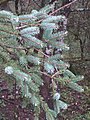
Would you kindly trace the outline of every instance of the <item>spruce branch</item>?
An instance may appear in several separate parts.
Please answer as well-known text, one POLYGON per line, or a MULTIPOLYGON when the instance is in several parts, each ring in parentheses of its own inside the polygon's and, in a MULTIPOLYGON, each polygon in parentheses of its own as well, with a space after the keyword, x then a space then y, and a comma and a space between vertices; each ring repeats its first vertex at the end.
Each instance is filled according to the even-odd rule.
MULTIPOLYGON (((61 7, 56 10, 55 10, 49 14, 50 16, 54 14, 55 13, 56 13, 62 9, 64 9, 64 8, 69 6, 76 2, 78 0, 73 0, 73 1, 61 7)), ((40 26, 40 23, 44 20, 42 19, 38 21, 35 23, 35 26, 40 26)), ((28 24, 25 25, 18 28, 19 29, 20 29, 24 28, 28 26, 28 24)))

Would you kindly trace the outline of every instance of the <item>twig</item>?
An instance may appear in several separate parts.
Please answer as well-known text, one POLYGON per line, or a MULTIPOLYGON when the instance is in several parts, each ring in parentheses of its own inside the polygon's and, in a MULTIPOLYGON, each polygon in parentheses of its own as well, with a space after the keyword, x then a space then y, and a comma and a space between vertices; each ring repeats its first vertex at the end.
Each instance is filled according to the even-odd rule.
POLYGON ((60 71, 58 71, 54 74, 53 74, 51 78, 53 78, 58 74, 60 74, 60 71))
POLYGON ((46 57, 48 58, 49 56, 45 54, 45 53, 40 50, 37 49, 37 48, 33 48, 42 54, 46 57))
POLYGON ((69 6, 79 0, 73 0, 73 1, 59 8, 53 12, 48 15, 54 15, 52 14, 56 13, 62 9, 64 9, 64 8, 69 6))

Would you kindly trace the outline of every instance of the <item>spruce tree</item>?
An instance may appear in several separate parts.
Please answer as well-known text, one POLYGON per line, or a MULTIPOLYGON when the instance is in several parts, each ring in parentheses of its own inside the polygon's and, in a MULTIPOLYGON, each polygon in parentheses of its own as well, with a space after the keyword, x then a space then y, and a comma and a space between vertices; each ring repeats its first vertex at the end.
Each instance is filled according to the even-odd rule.
POLYGON ((69 87, 74 90, 78 92, 83 92, 84 90, 81 86, 76 83, 81 80, 85 77, 79 75, 79 76, 76 75, 72 73, 69 69, 70 64, 64 61, 63 51, 68 51, 69 47, 65 44, 64 39, 67 34, 68 33, 66 28, 67 24, 67 18, 63 15, 56 15, 52 14, 53 9, 54 11, 54 3, 46 6, 38 11, 36 10, 31 10, 33 11, 29 14, 21 15, 17 16, 10 12, 4 11, 0 11, 0 56, 7 62, 3 65, 6 71, 4 72, 8 74, 8 76, 13 76, 16 80, 17 86, 20 87, 21 93, 21 95, 25 103, 25 107, 28 103, 33 105, 34 120, 39 120, 41 110, 42 111, 44 111, 46 120, 56 120, 57 118, 58 113, 59 115, 61 109, 67 109, 69 105, 69 104, 63 101, 62 100, 60 86, 62 84, 69 87), (29 102, 26 101, 28 100, 29 102))

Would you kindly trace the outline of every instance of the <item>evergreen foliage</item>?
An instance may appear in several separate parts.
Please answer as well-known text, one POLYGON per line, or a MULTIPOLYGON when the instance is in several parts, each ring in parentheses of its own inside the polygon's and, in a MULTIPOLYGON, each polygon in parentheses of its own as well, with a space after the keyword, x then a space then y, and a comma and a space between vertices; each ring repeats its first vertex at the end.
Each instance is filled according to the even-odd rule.
POLYGON ((64 37, 65 37, 67 33, 66 28, 67 20, 65 16, 61 15, 56 16, 48 14, 53 11, 54 7, 54 3, 43 8, 39 11, 34 10, 30 13, 32 14, 25 15, 21 15, 17 16, 10 12, 4 11, 0 11, 0 47, 1 55, 2 56, 6 59, 6 62, 4 66, 5 68, 5 73, 6 73, 15 77, 16 79, 17 84, 21 89, 22 97, 30 100, 30 103, 33 105, 34 111, 35 120, 39 120, 40 109, 44 110, 46 114, 46 120, 56 120, 57 118, 58 113, 59 115, 61 109, 67 109, 68 105, 68 104, 63 101, 62 102, 61 93, 57 91, 59 84, 63 84, 79 92, 83 92, 85 90, 75 82, 82 80, 85 77, 81 76, 77 76, 75 75, 70 71, 68 70, 69 66, 70 65, 64 62, 62 52, 65 50, 69 50, 69 48, 64 42, 64 37), (47 76, 50 79, 50 84, 49 82, 48 87, 52 89, 51 93, 53 105, 53 109, 51 109, 41 93, 40 88, 44 86, 48 80, 46 77, 47 76), (8 60, 7 58, 9 52, 9 54, 15 53, 18 59, 14 59, 14 58, 9 56, 8 60), (38 23, 39 19, 41 21, 38 23), (4 47, 1 46, 2 45, 4 45, 4 47), (46 75, 45 77, 42 75, 46 75), (37 52, 34 51, 36 50, 37 52))

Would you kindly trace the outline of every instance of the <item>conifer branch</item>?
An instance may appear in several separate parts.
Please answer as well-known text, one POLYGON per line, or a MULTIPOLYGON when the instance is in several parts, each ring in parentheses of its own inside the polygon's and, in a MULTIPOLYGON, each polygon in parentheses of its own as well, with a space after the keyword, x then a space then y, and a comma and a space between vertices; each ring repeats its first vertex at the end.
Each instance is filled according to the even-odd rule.
MULTIPOLYGON (((64 9, 64 8, 69 6, 76 2, 77 1, 79 0, 73 0, 73 1, 61 7, 56 10, 55 10, 48 15, 54 15, 52 14, 56 13, 62 9, 64 9)), ((43 20, 43 19, 40 20, 35 23, 35 26, 39 26, 40 24, 43 20)), ((27 27, 28 25, 27 23, 26 25, 19 27, 16 29, 21 29, 27 27)))

